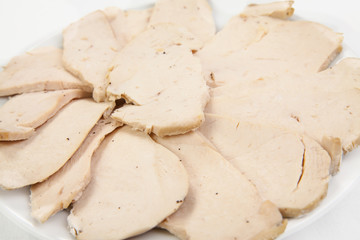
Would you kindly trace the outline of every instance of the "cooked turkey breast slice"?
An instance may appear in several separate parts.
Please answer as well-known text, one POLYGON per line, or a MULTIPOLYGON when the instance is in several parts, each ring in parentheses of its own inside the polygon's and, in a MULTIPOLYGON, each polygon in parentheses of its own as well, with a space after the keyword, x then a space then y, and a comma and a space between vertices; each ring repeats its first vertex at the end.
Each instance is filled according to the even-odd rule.
POLYGON ((274 18, 285 19, 286 19, 292 16, 294 12, 294 8, 292 8, 292 6, 294 2, 292 1, 283 1, 279 2, 274 2, 262 4, 251 4, 247 6, 241 14, 243 16, 269 16, 274 18))
POLYGON ((270 202, 262 199, 254 186, 241 172, 236 169, 208 144, 204 137, 197 132, 193 132, 182 135, 160 138, 155 136, 155 140, 170 150, 178 156, 188 172, 190 184, 189 193, 180 209, 159 225, 182 239, 212 240, 254 239, 256 235, 267 232, 272 234, 264 234, 262 239, 273 239, 284 231, 287 222, 282 221, 282 217, 277 207, 270 202))
POLYGON ((146 134, 127 127, 122 127, 106 137, 95 153, 92 160, 92 179, 79 200, 75 202, 68 218, 68 222, 72 233, 80 240, 84 239, 88 240, 97 239, 123 239, 140 234, 151 229, 179 208, 188 191, 188 180, 186 171, 178 158, 171 152, 162 146, 156 143, 146 134))
POLYGON ((91 91, 90 87, 65 70, 62 64, 62 50, 54 47, 42 47, 33 50, 22 55, 15 57, 11 60, 0 74, 0 96, 7 96, 16 94, 48 90, 77 89, 82 89, 86 91, 91 91))
POLYGON ((284 217, 295 217, 310 211, 318 205, 319 201, 326 196, 329 178, 330 158, 327 152, 316 142, 307 137, 267 124, 257 124, 211 114, 206 114, 206 122, 200 127, 200 131, 211 141, 223 156, 249 179, 257 188, 260 194, 264 199, 268 199, 278 206, 284 217))
POLYGON ((112 107, 112 104, 108 103, 97 104, 93 101, 89 99, 82 99, 73 101, 60 110, 57 114, 40 127, 33 136, 26 140, 14 142, 0 142, 0 187, 7 189, 13 189, 43 181, 63 166, 79 147, 89 132, 105 111, 112 107))
POLYGON ((211 8, 206 0, 158 0, 155 4, 153 12, 150 19, 149 26, 155 25, 161 23, 171 23, 176 24, 182 26, 186 28, 197 37, 204 42, 208 41, 208 40, 214 36, 216 30, 211 8))
POLYGON ((179 134, 187 132, 200 126, 203 120, 203 110, 208 100, 208 88, 202 73, 202 68, 199 59, 191 54, 191 49, 199 47, 199 42, 188 32, 170 24, 162 24, 148 29, 133 40, 117 55, 113 65, 113 70, 109 73, 110 84, 107 90, 107 94, 111 100, 123 98, 129 103, 133 103, 135 105, 126 105, 118 109, 112 114, 113 118, 148 133, 153 132, 159 136, 179 134))
POLYGON ((213 90, 211 99, 206 108, 206 112, 215 114, 232 116, 240 121, 250 121, 255 123, 272 124, 282 126, 302 134, 306 134, 320 143, 329 153, 332 158, 332 173, 337 173, 340 164, 342 148, 345 152, 350 151, 360 143, 360 108, 359 104, 360 100, 359 84, 360 80, 360 59, 348 58, 343 60, 332 68, 319 73, 298 75, 289 73, 276 79, 266 79, 221 87, 213 90))
POLYGON ((63 48, 64 46, 63 62, 66 69, 71 72, 85 82, 93 86, 93 98, 98 102, 105 100, 105 91, 107 84, 106 75, 111 63, 117 52, 121 47, 116 39, 110 24, 106 16, 102 11, 98 10, 87 15, 76 22, 68 26, 63 32, 63 48))
POLYGON ((153 9, 151 8, 139 10, 126 10, 124 11, 116 7, 107 7, 104 11, 108 18, 116 37, 119 42, 120 46, 124 46, 131 40, 146 29, 153 9))
POLYGON ((91 159, 94 152, 98 147, 106 135, 119 126, 119 123, 110 119, 105 120, 101 119, 90 132, 85 140, 80 147, 65 165, 54 174, 44 181, 31 186, 31 215, 40 222, 44 222, 52 215, 63 209, 67 208, 71 202, 76 201, 81 195, 83 191, 90 181, 91 177, 90 171, 91 163, 91 159))
POLYGON ((27 94, 18 95, 9 99, 4 105, 0 107, 0 141, 10 141, 27 139, 34 134, 36 128, 44 123, 65 105, 73 99, 76 98, 89 97, 89 93, 83 91, 78 89, 73 89, 69 90, 64 90, 45 92, 25 93, 27 94))
POLYGON ((240 15, 232 18, 220 32, 199 51, 198 55, 201 59, 208 84, 215 87, 235 83, 240 81, 261 79, 269 77, 275 78, 284 73, 289 72, 297 73, 301 74, 306 73, 314 73, 325 69, 329 64, 341 50, 342 35, 334 32, 330 29, 320 24, 316 23, 301 21, 292 21, 284 20, 263 16, 244 16, 240 15))

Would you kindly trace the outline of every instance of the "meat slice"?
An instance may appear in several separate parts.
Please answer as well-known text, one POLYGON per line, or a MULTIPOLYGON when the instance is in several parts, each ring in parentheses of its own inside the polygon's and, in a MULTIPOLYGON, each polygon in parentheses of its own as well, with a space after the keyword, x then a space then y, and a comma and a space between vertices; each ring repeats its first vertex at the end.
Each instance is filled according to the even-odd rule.
POLYGON ((10 141, 27 139, 34 134, 36 128, 44 123, 65 105, 73 99, 76 98, 88 97, 89 93, 83 91, 78 89, 72 89, 68 90, 63 90, 47 92, 43 92, 27 93, 10 98, 0 109, 0 141, 10 141))
POLYGON ((360 108, 359 104, 360 100, 359 84, 360 80, 360 59, 352 58, 346 58, 332 68, 319 73, 298 75, 289 73, 276 79, 266 79, 217 88, 213 90, 212 97, 205 112, 230 116, 239 120, 270 124, 281 126, 311 137, 321 144, 329 153, 333 161, 331 170, 333 174, 337 172, 340 164, 342 149, 346 152, 350 151, 360 143, 360 108))
POLYGON ((178 156, 188 172, 190 184, 189 193, 180 209, 159 225, 166 229, 181 239, 214 240, 253 239, 273 239, 283 232, 286 225, 286 221, 282 221, 282 217, 277 207, 269 201, 264 201, 260 196, 253 184, 239 171, 236 169, 208 144, 206 139, 199 132, 192 132, 187 134, 163 138, 155 137, 155 140, 170 150, 178 156))
POLYGON ((148 29, 133 40, 119 53, 114 61, 113 68, 109 75, 110 86, 106 90, 110 100, 124 98, 128 104, 116 110, 112 115, 114 119, 146 132, 152 132, 159 136, 179 134, 187 132, 200 126, 204 118, 203 110, 208 100, 208 88, 202 73, 202 68, 199 59, 193 56, 191 50, 199 47, 201 43, 185 30, 170 24, 162 24, 148 29))
POLYGON ((214 36, 216 30, 211 8, 206 0, 158 0, 155 4, 153 12, 150 19, 149 26, 155 25, 161 23, 171 23, 176 24, 182 26, 186 28, 203 42, 207 41, 214 36))
POLYGON ((106 16, 102 11, 98 10, 89 14, 66 28, 63 32, 63 48, 64 46, 63 62, 66 69, 71 72, 85 82, 89 84, 93 87, 93 98, 98 102, 105 100, 105 91, 107 84, 106 75, 112 61, 120 47, 109 22, 106 16))
POLYGON ((108 18, 116 37, 119 42, 120 46, 124 46, 131 40, 139 34, 145 30, 149 22, 150 17, 152 13, 153 8, 149 8, 140 10, 122 10, 116 7, 111 7, 104 9, 104 11, 108 18))
POLYGON ((63 209, 67 208, 70 204, 70 203, 79 199, 83 191, 90 181, 91 177, 90 171, 91 163, 91 159, 94 152, 98 147, 106 135, 111 132, 119 126, 119 123, 110 119, 105 120, 101 119, 90 132, 85 140, 79 148, 66 164, 54 174, 44 181, 31 186, 31 215, 40 222, 44 222, 52 215, 63 209))
POLYGON ((292 1, 281 1, 279 2, 274 2, 262 4, 251 4, 247 6, 241 14, 243 15, 241 16, 269 16, 274 18, 285 19, 286 19, 292 16, 294 12, 294 8, 292 8, 292 6, 294 2, 292 1))
POLYGON ((269 124, 257 124, 212 114, 206 114, 206 122, 200 127, 200 131, 212 142, 219 151, 228 161, 248 178, 256 187, 263 198, 272 201, 280 210, 284 217, 297 217, 310 211, 316 207, 321 199, 326 196, 329 178, 330 158, 327 152, 315 141, 309 138, 269 124))
POLYGON ((142 233, 151 229, 180 207, 188 191, 188 180, 186 172, 179 159, 171 152, 155 142, 145 133, 133 130, 126 126, 119 129, 107 136, 95 153, 92 160, 92 180, 78 201, 74 203, 68 221, 71 231, 79 240, 84 239, 88 240, 97 239, 125 239, 142 233))
POLYGON ((44 124, 38 128, 36 134, 26 140, 13 142, 0 142, 0 187, 7 189, 14 189, 40 182, 44 180, 63 166, 79 147, 89 132, 105 111, 112 107, 112 103, 105 103, 97 104, 89 99, 81 99, 72 101, 44 124))
POLYGON ((33 50, 22 55, 15 57, 11 60, 0 74, 0 96, 7 96, 24 93, 40 91, 70 89, 82 89, 86 91, 91 91, 90 87, 65 70, 62 64, 62 50, 54 47, 42 47, 33 50))
POLYGON ((271 77, 276 78, 282 74, 289 72, 302 74, 307 73, 314 73, 325 69, 341 50, 342 35, 334 32, 330 29, 320 24, 311 22, 283 20, 265 16, 252 16, 240 15, 232 18, 220 32, 199 51, 198 55, 201 59, 206 77, 209 85, 216 87, 243 81, 260 79, 271 77))

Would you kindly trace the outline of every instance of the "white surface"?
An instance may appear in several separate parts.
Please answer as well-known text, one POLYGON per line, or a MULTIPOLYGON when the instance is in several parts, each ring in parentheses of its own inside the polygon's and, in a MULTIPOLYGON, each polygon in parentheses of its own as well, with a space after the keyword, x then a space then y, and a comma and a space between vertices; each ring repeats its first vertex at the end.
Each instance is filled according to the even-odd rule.
MULTIPOLYGON (((2 32, 0 40, 0 63, 4 63, 13 56, 22 52, 30 46, 36 44, 39 40, 48 38, 52 34, 60 32, 66 25, 83 15, 95 9, 110 5, 123 6, 130 4, 134 6, 141 2, 153 2, 149 0, 105 0, 101 1, 89 0, 69 0, 65 1, 55 0, 50 1, 44 0, 17 0, 7 1, 1 0, 0 5, 0 28, 2 32)), ((342 181, 338 184, 330 184, 329 195, 333 192, 349 192, 342 199, 338 199, 336 206, 319 219, 297 233, 283 239, 289 240, 298 240, 302 239, 313 240, 358 239, 360 235, 360 181, 353 185, 350 190, 342 185, 350 187, 347 182, 342 181)), ((358 16, 359 3, 355 0, 330 1, 322 0, 313 1, 307 0, 298 0, 295 5, 297 15, 304 19, 312 20, 324 23, 336 31, 344 33, 345 43, 360 57, 360 27, 360 16, 358 16)), ((16 239, 33 240, 38 239, 22 229, 31 226, 23 224, 22 228, 0 215, 0 240, 9 240, 16 239)), ((346 179, 351 182, 360 172, 360 157, 357 162, 344 162, 343 170, 336 178, 346 179)), ((239 12, 237 7, 228 7, 227 3, 234 3, 240 7, 249 1, 214 0, 213 3, 218 11, 226 12, 230 16, 239 12)), ((14 201, 16 194, 25 195, 26 189, 6 195, 0 194, 1 201, 7 201, 13 206, 23 206, 16 211, 28 211, 27 198, 14 201)), ((59 231, 50 221, 47 225, 49 231, 55 234, 59 231)), ((322 209, 330 206, 333 202, 325 200, 322 204, 322 209)), ((64 222, 65 214, 59 218, 64 222)), ((316 212, 322 212, 320 207, 316 212)), ((65 235, 64 239, 71 239, 65 235)), ((313 218, 310 214, 307 219, 313 218)), ((31 221, 30 214, 27 218, 31 221)))

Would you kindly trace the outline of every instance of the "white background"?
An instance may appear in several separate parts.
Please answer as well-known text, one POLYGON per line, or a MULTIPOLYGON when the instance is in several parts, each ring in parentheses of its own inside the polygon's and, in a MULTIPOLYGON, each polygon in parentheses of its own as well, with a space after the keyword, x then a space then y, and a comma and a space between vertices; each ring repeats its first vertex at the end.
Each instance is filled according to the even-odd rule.
MULTIPOLYGON (((9 58, 22 52, 41 40, 61 31, 66 25, 87 13, 95 9, 113 5, 118 6, 126 6, 131 0, 108 0, 104 1, 87 0, 51 0, 0 0, 0 63, 6 63, 9 58)), ((342 239, 351 240, 360 239, 360 181, 358 181, 347 194, 332 210, 310 225, 285 240, 335 240, 342 239)), ((359 1, 353 0, 329 1, 331 0, 298 0, 295 4, 295 14, 308 20, 312 20, 324 23, 336 31, 344 33, 345 42, 360 58, 360 5, 359 1)), ((0 240, 12 240, 16 239, 27 240, 38 240, 29 234, 0 214, 0 240)), ((236 14, 239 10, 235 8, 226 8, 226 4, 230 2, 238 2, 242 0, 233 1, 227 0, 213 0, 216 6, 224 7, 230 14, 236 14)))

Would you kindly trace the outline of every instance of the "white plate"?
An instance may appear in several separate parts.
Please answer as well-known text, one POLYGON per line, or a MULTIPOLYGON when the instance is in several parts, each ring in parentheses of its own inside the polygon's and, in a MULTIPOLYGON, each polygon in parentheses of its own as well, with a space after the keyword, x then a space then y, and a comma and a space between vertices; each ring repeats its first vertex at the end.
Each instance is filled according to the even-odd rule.
MULTIPOLYGON (((67 229, 66 217, 67 213, 64 211, 51 218, 46 223, 41 224, 32 219, 30 215, 29 200, 29 189, 25 188, 20 190, 10 191, 0 190, 0 213, 4 215, 27 231, 40 239, 49 240, 64 240, 73 239, 67 229)), ((285 232, 279 239, 284 239, 317 219, 327 212, 350 190, 352 185, 360 178, 360 151, 359 149, 347 155, 344 159, 340 173, 335 176, 330 182, 328 196, 321 203, 319 207, 309 214, 299 219, 293 219, 289 221, 288 226, 285 232)), ((232 0, 216 1, 212 0, 212 4, 215 10, 214 15, 219 29, 231 16, 240 12, 242 8, 251 1, 230 1, 232 0)), ((125 8, 133 8, 145 6, 154 1, 148 0, 124 1, 120 2, 108 1, 88 1, 86 6, 80 9, 78 4, 78 11, 66 20, 68 20, 76 16, 76 18, 80 17, 86 13, 98 8, 103 8, 107 6, 116 5, 125 8)), ((313 13, 317 11, 307 11, 302 8, 302 11, 294 17, 315 20, 332 27, 336 26, 337 22, 330 16, 313 13)), ((156 230, 133 239, 141 240, 150 239, 164 240, 177 239, 164 231, 156 230)), ((51 45, 60 46, 61 42, 61 34, 55 34, 54 36, 35 45, 51 45)), ((344 51, 340 57, 349 56, 356 56, 345 43, 344 51)), ((19 53, 24 50, 23 47, 16 51, 19 53)), ((4 101, 4 99, 0 99, 0 106, 4 101)), ((343 27, 348 27, 344 22, 343 27)), ((255 1, 259 3, 265 1, 255 1)), ((80 3, 73 3, 75 5, 80 3)))

